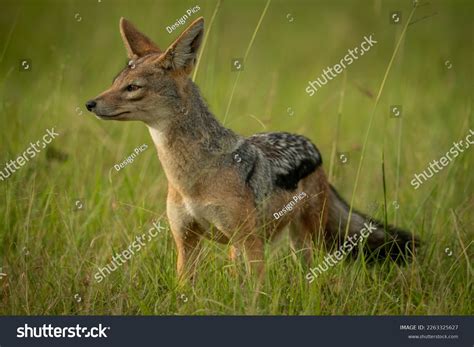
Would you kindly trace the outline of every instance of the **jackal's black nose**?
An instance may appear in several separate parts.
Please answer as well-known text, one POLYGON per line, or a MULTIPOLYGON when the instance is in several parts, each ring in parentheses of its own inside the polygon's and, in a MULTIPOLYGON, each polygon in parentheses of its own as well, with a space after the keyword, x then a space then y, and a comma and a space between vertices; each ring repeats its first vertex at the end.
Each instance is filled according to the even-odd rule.
POLYGON ((95 101, 91 100, 87 101, 85 105, 88 111, 92 111, 92 109, 96 107, 97 103, 95 101))

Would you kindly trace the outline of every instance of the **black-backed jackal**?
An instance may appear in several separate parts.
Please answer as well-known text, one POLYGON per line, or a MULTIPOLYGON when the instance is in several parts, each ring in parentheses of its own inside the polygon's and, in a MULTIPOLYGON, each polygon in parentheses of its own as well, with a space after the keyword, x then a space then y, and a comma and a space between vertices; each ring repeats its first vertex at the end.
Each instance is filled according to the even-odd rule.
MULTIPOLYGON (((264 242, 277 236, 284 227, 289 226, 292 249, 300 252, 308 263, 312 260, 315 239, 324 239, 330 242, 343 242, 346 237, 360 232, 368 217, 355 211, 349 216, 350 208, 328 182, 322 167, 321 155, 315 145, 306 137, 285 133, 262 133, 246 138, 221 125, 208 108, 198 89, 189 76, 196 62, 198 50, 203 39, 204 21, 202 17, 195 21, 164 51, 122 17, 120 24, 120 31, 131 63, 120 72, 110 88, 86 104, 88 109, 104 120, 140 120, 147 125, 168 181, 167 213, 171 230, 178 250, 177 266, 180 277, 193 274, 201 237, 210 237, 219 242, 232 244, 232 258, 241 250, 254 272, 263 273, 264 242), (303 196, 292 209, 280 214, 276 213, 296 196, 303 196), (209 234, 212 225, 217 232, 209 234)), ((367 239, 366 250, 379 255, 395 257, 405 253, 406 245, 418 243, 411 234, 391 226, 384 227, 382 223, 373 220, 377 228, 367 239)))

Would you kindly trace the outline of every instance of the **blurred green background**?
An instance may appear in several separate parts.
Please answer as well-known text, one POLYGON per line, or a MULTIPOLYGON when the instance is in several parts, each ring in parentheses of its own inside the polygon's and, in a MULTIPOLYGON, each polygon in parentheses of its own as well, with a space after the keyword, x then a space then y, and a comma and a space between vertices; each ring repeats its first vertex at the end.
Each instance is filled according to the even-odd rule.
POLYGON ((388 221, 413 231, 425 241, 421 255, 406 268, 389 263, 367 267, 363 260, 342 263, 309 286, 302 270, 285 245, 268 251, 268 271, 264 295, 255 301, 250 279, 230 276, 232 265, 226 258, 226 248, 206 242, 199 283, 193 288, 179 289, 175 281, 175 249, 169 232, 163 233, 139 254, 99 284, 92 278, 98 267, 105 267, 114 253, 125 249, 134 237, 148 229, 154 219, 165 219, 166 180, 144 124, 99 121, 85 110, 84 102, 106 89, 127 61, 118 26, 120 16, 126 17, 164 49, 198 16, 205 17, 207 38, 195 79, 215 116, 227 126, 244 135, 265 131, 285 131, 303 134, 312 139, 322 153, 326 171, 341 194, 350 201, 367 128, 380 87, 396 44, 413 8, 412 1, 142 1, 1 1, 0 21, 0 165, 20 155, 32 141, 39 140, 46 130, 54 126, 60 137, 0 185, 0 266, 6 274, 0 281, 0 314, 472 314, 472 249, 474 218, 473 149, 469 149, 417 190, 410 185, 413 175, 422 171, 474 128, 472 106, 473 86, 473 1, 420 1, 391 68, 374 115, 355 197, 355 207, 362 210, 385 201, 388 221), (326 67, 336 63, 370 33, 379 43, 311 97, 305 91, 308 81, 316 79, 326 67), (131 164, 117 173, 112 167, 145 142, 150 147, 131 164), (197 4, 201 9, 170 35, 165 29, 197 4), (246 56, 243 72, 232 71, 232 60, 246 56), (390 105, 402 105, 402 118, 390 118, 390 105), (390 13, 401 11, 401 24, 391 24, 390 13), (385 159, 386 196, 383 192, 382 152, 385 159), (27 59, 31 69, 24 70, 20 62, 27 59), (349 159, 344 164, 340 159, 341 153, 349 159), (77 210, 77 199, 84 208, 77 210))

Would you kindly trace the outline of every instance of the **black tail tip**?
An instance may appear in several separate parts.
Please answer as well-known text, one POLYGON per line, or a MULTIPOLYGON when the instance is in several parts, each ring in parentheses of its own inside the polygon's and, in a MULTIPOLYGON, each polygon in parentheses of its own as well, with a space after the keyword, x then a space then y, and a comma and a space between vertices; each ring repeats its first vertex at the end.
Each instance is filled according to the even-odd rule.
POLYGON ((418 249, 421 247, 422 243, 420 239, 413 234, 405 230, 389 226, 383 241, 377 245, 371 245, 369 244, 366 250, 366 256, 371 260, 380 260, 389 258, 401 264, 412 261, 418 249))

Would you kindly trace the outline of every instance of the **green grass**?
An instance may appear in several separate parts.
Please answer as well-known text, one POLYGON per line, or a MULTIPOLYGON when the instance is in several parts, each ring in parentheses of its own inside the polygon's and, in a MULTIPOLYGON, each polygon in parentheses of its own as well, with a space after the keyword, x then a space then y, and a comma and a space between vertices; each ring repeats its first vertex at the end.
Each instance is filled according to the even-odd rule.
MULTIPOLYGON (((196 3, 189 1, 142 1, 132 7, 125 2, 103 1, 32 1, 6 2, 0 15, 0 165, 20 155, 32 142, 40 139, 47 129, 55 126, 60 136, 37 156, 0 185, 0 266, 7 275, 0 280, 0 314, 309 314, 324 315, 347 314, 473 314, 472 260, 474 216, 473 148, 468 149, 416 191, 409 181, 474 128, 472 112, 472 5, 467 1, 433 1, 416 9, 412 20, 429 17, 409 25, 386 79, 385 74, 412 8, 411 1, 290 1, 272 1, 262 18, 267 1, 202 1, 200 13, 208 22, 215 15, 195 78, 215 115, 229 127, 246 136, 259 131, 286 131, 304 134, 313 140, 323 154, 324 166, 341 194, 358 209, 365 210, 375 202, 386 204, 377 217, 412 231, 422 239, 423 246, 412 263, 402 267, 390 261, 370 266, 363 258, 339 263, 310 284, 304 278, 306 271, 292 257, 286 237, 266 251, 267 273, 261 292, 256 296, 254 280, 227 259, 228 248, 205 241, 195 287, 178 288, 176 280, 176 253, 170 231, 162 232, 124 265, 98 284, 93 277, 98 268, 108 264, 115 252, 121 252, 157 218, 167 226, 165 208, 167 182, 144 124, 101 122, 86 112, 84 102, 104 90, 126 61, 118 29, 118 18, 127 17, 165 49, 182 29, 169 34, 164 29, 196 3), (311 97, 304 92, 308 81, 317 77, 326 66, 334 64, 372 32, 379 43, 311 97), (145 143, 150 147, 124 169, 116 173, 112 165, 124 160, 135 148, 145 143), (231 71, 231 59, 247 56, 241 73, 231 71), (389 11, 402 11, 402 25, 389 24, 389 11), (403 105, 402 118, 389 118, 389 105, 403 105), (19 72, 19 62, 25 58, 32 59, 32 71, 19 72), (84 201, 84 210, 75 211, 76 198, 84 201), (67 161, 56 160, 57 151, 67 155, 67 161), (345 153, 349 161, 342 165, 338 154, 345 153)), ((328 251, 317 249, 314 266, 321 262, 328 251)))

